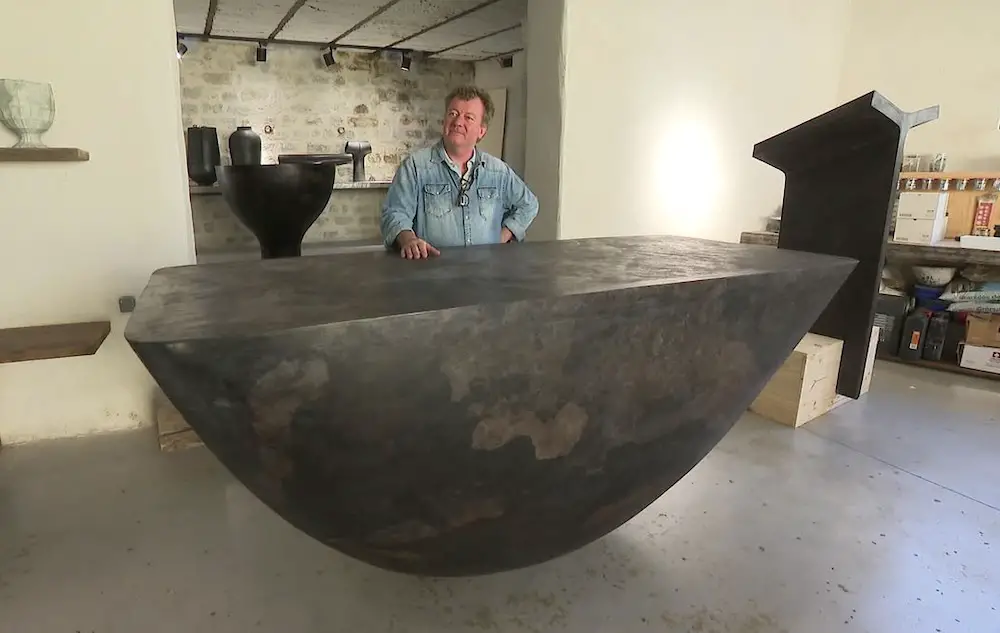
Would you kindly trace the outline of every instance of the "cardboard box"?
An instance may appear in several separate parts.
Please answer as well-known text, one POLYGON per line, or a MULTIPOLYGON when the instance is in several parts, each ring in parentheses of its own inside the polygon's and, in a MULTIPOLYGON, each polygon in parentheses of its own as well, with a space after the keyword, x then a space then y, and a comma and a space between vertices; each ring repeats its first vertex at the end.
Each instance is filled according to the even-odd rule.
POLYGON ((943 240, 945 236, 946 223, 933 220, 898 218, 893 237, 893 242, 931 245, 943 240))
POLYGON ((920 193, 907 191, 900 194, 897 209, 897 218, 904 219, 933 220, 946 218, 949 199, 949 193, 920 193))
POLYGON ((977 314, 969 314, 967 319, 965 340, 967 344, 975 346, 986 347, 995 347, 1000 348, 1000 314, 977 314))
POLYGON ((893 241, 904 243, 934 244, 944 239, 947 227, 947 210, 949 199, 949 194, 903 192, 899 197, 893 241))
POLYGON ((963 346, 961 361, 960 365, 963 367, 996 374, 1000 374, 1000 348, 977 346, 967 344, 963 346))

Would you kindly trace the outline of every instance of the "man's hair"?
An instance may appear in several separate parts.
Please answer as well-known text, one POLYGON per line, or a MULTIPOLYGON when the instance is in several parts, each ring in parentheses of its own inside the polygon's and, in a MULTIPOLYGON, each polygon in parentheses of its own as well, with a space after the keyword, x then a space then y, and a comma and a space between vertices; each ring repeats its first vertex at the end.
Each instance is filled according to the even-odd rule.
POLYGON ((493 100, 487 92, 473 85, 464 85, 456 88, 450 92, 446 99, 445 104, 447 110, 451 103, 456 98, 463 101, 470 101, 477 98, 480 99, 484 107, 484 113, 482 125, 488 126, 493 118, 495 111, 493 100))

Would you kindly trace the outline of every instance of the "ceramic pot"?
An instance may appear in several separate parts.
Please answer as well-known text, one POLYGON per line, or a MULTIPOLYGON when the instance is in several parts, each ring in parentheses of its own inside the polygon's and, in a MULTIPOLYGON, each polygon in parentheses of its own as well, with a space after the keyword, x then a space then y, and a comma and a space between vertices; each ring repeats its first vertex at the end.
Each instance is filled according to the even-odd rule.
POLYGON ((207 186, 215 183, 217 179, 216 167, 221 164, 221 157, 217 129, 213 127, 195 126, 187 129, 187 164, 189 177, 199 185, 207 186))
POLYGON ((233 165, 261 165, 261 138, 248 126, 239 126, 235 132, 230 135, 229 140, 230 157, 233 165))
POLYGON ((54 121, 55 107, 53 92, 50 84, 29 81, 9 79, 0 79, 0 121, 18 136, 19 140, 13 147, 18 148, 39 148, 47 146, 41 141, 41 135, 49 129, 54 121))

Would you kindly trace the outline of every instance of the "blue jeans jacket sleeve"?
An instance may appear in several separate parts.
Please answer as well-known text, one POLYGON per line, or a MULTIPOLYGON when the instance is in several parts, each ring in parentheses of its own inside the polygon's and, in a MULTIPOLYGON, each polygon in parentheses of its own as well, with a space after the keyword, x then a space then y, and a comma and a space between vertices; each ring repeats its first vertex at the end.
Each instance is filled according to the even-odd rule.
POLYGON ((403 161, 397 170, 382 206, 380 226, 385 246, 393 249, 394 243, 400 232, 407 230, 414 230, 414 225, 419 199, 417 192, 417 181, 416 166, 411 156, 403 161))
POLYGON ((537 215, 539 207, 538 200, 518 175, 507 166, 507 181, 505 206, 506 210, 504 216, 503 225, 509 229, 518 241, 523 241, 528 228, 537 215))

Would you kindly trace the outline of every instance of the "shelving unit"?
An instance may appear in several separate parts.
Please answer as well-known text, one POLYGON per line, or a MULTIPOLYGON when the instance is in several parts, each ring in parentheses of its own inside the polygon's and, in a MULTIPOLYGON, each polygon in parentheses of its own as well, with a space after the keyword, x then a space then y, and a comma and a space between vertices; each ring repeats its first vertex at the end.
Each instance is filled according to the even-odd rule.
POLYGON ((87 151, 77 148, 22 148, 6 147, 0 149, 0 162, 84 162, 89 161, 90 155, 87 151))
POLYGON ((907 360, 903 360, 897 357, 883 356, 878 359, 904 365, 909 365, 948 372, 963 375, 1000 381, 1000 375, 968 368, 960 366, 956 364, 944 361, 916 360, 911 361, 907 360))
MULTIPOLYGON (((901 172, 899 180, 899 193, 948 193, 949 197, 947 210, 948 220, 945 238, 954 238, 971 233, 979 197, 989 193, 1000 194, 1000 171, 973 171, 923 172, 901 172), (917 181, 917 189, 907 189, 905 183, 910 180, 917 181), (983 181, 986 189, 975 189, 975 181, 983 181), (948 181, 948 190, 941 189, 941 181, 948 181), (957 185, 962 181, 966 181, 966 189, 959 189, 957 185), (926 189, 923 185, 929 181, 932 187, 926 189)), ((1000 223, 999 213, 995 213, 993 223, 1000 223)))

